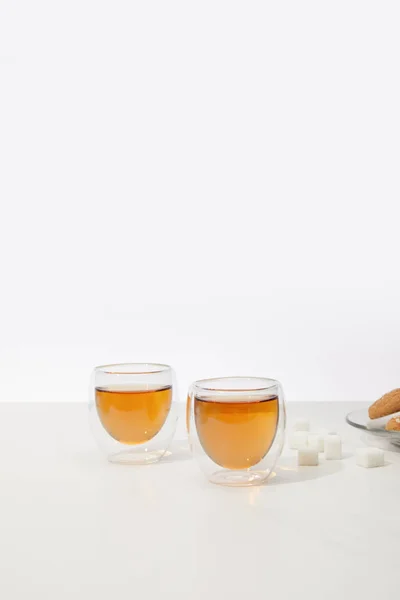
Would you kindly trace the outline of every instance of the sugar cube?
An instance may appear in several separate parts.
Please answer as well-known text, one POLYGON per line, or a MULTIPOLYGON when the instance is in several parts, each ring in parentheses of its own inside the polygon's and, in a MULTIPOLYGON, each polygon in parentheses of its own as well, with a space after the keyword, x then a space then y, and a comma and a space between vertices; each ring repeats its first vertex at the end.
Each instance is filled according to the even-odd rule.
POLYGON ((310 424, 308 420, 304 418, 300 418, 295 421, 295 422, 293 427, 294 431, 304 431, 308 432, 310 428, 310 424))
POLYGON ((342 458, 342 444, 340 436, 336 434, 328 434, 325 438, 324 443, 325 459, 330 460, 338 460, 342 458))
POLYGON ((370 447, 364 447, 356 450, 356 457, 357 465, 362 467, 367 468, 379 467, 384 466, 384 453, 381 449, 370 447))
POLYGON ((308 443, 308 432, 304 431, 296 431, 291 434, 290 439, 290 448, 293 449, 297 449, 305 447, 307 447, 308 443))
POLYGON ((324 450, 324 436, 320 434, 309 434, 308 439, 308 443, 309 447, 314 449, 318 452, 323 452, 324 450))
POLYGON ((300 449, 299 448, 297 456, 299 466, 317 466, 319 463, 318 454, 318 450, 311 448, 304 447, 300 449))

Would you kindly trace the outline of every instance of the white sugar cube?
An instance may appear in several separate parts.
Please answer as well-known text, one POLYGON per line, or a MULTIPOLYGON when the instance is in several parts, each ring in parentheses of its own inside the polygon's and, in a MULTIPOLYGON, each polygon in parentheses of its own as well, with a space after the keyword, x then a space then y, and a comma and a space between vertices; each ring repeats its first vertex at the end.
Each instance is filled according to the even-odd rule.
POLYGON ((310 424, 308 420, 304 418, 300 418, 295 421, 295 422, 293 426, 294 431, 301 431, 308 432, 310 428, 310 424))
POLYGON ((338 460, 342 458, 342 444, 340 436, 336 434, 330 434, 325 437, 324 444, 325 455, 325 459, 330 460, 338 460))
POLYGON ((297 458, 299 466, 316 466, 319 464, 318 453, 316 449, 304 447, 298 450, 297 458))
POLYGON ((357 465, 367 468, 379 467, 384 466, 384 453, 381 449, 370 447, 366 447, 364 448, 360 448, 356 450, 356 457, 357 465))
POLYGON ((324 436, 320 434, 309 434, 308 439, 308 443, 309 447, 314 449, 318 452, 323 452, 324 450, 324 436))
POLYGON ((308 443, 308 432, 304 431, 296 431, 291 434, 290 439, 290 448, 293 449, 301 449, 299 448, 307 447, 308 443))

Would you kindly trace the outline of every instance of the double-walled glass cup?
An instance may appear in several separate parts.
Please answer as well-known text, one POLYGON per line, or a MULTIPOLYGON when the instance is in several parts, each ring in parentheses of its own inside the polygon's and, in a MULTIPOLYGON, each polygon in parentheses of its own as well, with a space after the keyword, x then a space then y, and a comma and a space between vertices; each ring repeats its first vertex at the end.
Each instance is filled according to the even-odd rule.
POLYGON ((159 461, 167 451, 175 432, 177 419, 176 398, 176 381, 173 369, 169 365, 142 363, 96 366, 92 375, 89 404, 92 428, 96 441, 111 462, 127 464, 148 464, 159 461))
POLYGON ((282 450, 283 445, 286 418, 283 391, 279 382, 272 379, 253 377, 225 377, 196 381, 189 389, 187 413, 190 444, 195 458, 211 482, 230 486, 256 485, 265 482, 270 475, 282 450))

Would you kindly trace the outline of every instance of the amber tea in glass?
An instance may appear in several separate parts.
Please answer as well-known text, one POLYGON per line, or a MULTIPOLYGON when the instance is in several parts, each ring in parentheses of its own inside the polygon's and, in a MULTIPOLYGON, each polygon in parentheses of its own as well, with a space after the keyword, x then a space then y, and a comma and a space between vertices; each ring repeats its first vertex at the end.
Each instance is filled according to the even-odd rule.
POLYGON ((101 446, 105 448, 108 458, 113 462, 145 464, 159 460, 166 451, 174 433, 176 424, 176 413, 173 400, 175 379, 173 371, 168 365, 141 363, 111 365, 95 368, 91 406, 95 435, 101 446))
POLYGON ((222 467, 230 469, 246 469, 259 463, 267 453, 273 442, 277 428, 279 409, 278 396, 265 396, 255 400, 250 397, 243 396, 239 402, 228 395, 224 398, 202 399, 195 397, 195 421, 198 434, 201 444, 208 455, 214 462, 222 467))
POLYGON ((233 377, 198 381, 191 386, 187 403, 187 423, 193 451, 212 482, 230 485, 251 485, 262 482, 269 476, 282 447, 285 418, 283 395, 280 384, 276 381, 264 378, 244 377, 233 377))
POLYGON ((160 430, 164 424, 170 409, 172 398, 172 386, 160 386, 149 389, 139 385, 135 390, 135 385, 115 385, 107 388, 96 387, 95 391, 97 411, 102 424, 109 434, 115 439, 124 444, 140 444, 152 439, 160 430))

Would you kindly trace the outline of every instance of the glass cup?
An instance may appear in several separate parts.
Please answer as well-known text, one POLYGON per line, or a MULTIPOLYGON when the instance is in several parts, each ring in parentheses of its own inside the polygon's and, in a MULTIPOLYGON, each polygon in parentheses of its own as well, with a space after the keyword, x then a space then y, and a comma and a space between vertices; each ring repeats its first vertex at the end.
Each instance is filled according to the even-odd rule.
POLYGON ((198 381, 190 386, 187 402, 188 428, 191 449, 195 458, 211 482, 224 485, 236 486, 257 485, 266 481, 270 475, 283 448, 286 417, 283 391, 280 383, 273 379, 254 377, 225 377, 198 381))
POLYGON ((95 368, 92 375, 90 390, 90 419, 94 436, 99 446, 104 452, 110 462, 128 464, 149 464, 159 461, 166 453, 175 433, 177 419, 176 396, 176 378, 173 370, 169 365, 142 363, 103 365, 95 368))

